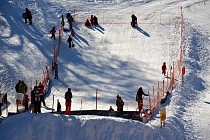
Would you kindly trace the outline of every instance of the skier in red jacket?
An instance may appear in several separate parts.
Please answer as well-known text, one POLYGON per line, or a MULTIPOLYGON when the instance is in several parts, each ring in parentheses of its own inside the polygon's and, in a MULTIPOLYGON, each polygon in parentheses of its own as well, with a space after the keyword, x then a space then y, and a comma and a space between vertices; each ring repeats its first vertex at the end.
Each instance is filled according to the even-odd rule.
POLYGON ((165 61, 162 66, 162 75, 163 73, 165 77, 166 74, 166 70, 167 70, 165 61))
POLYGON ((51 36, 52 34, 51 38, 54 38, 55 41, 55 33, 56 31, 55 26, 50 30, 51 36))
POLYGON ((87 27, 90 27, 91 25, 90 21, 87 19, 85 23, 86 28, 87 27))
POLYGON ((94 18, 92 14, 90 20, 91 26, 95 25, 94 24, 94 18))

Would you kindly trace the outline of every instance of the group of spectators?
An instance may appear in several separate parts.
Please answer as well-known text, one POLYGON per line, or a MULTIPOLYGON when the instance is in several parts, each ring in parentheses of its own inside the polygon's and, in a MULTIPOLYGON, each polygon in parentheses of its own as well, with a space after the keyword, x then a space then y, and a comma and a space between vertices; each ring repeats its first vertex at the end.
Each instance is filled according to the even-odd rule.
POLYGON ((95 16, 91 15, 90 20, 88 19, 86 20, 85 25, 86 27, 97 26, 98 24, 98 18, 94 15, 95 16))
MULTIPOLYGON (((43 102, 44 107, 45 105, 44 96, 45 92, 44 91, 44 87, 42 83, 40 82, 38 86, 34 86, 33 90, 31 92, 31 102, 30 107, 33 113, 41 113, 41 102, 43 102)), ((25 111, 28 111, 29 109, 29 104, 28 91, 28 87, 23 80, 19 80, 15 87, 16 91, 16 98, 17 112, 19 112, 19 108, 18 110, 19 105, 23 105, 25 107, 25 111)))

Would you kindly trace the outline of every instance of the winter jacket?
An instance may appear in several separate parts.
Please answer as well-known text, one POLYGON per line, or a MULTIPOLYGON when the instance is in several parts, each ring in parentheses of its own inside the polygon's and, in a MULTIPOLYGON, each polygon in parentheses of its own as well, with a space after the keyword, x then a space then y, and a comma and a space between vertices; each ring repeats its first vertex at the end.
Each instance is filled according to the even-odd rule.
POLYGON ((124 101, 120 98, 122 97, 117 97, 116 103, 117 109, 117 111, 123 111, 124 101))
POLYGON ((166 65, 164 63, 162 66, 162 73, 165 73, 167 68, 166 69, 166 65))
POLYGON ((91 25, 91 24, 88 19, 87 19, 85 23, 86 28, 87 27, 90 27, 91 25))
POLYGON ((18 94, 20 91, 19 87, 20 85, 20 81, 16 84, 15 89, 18 94))
POLYGON ((56 30, 55 27, 53 27, 50 32, 52 35, 55 34, 56 30))
POLYGON ((93 27, 94 24, 94 19, 93 15, 91 15, 90 22, 93 27))
POLYGON ((44 86, 41 84, 40 83, 38 87, 40 91, 40 94, 44 95, 44 86))
POLYGON ((149 96, 149 95, 144 93, 142 88, 140 87, 137 92, 136 97, 136 101, 138 101, 138 98, 141 102, 143 98, 142 99, 142 95, 149 96))
POLYGON ((21 83, 19 86, 19 92, 22 93, 27 93, 27 89, 28 89, 27 85, 25 83, 21 83))
POLYGON ((40 91, 37 87, 34 91, 35 95, 34 94, 35 98, 35 102, 40 102, 41 101, 40 98, 40 91))
POLYGON ((71 89, 67 89, 69 90, 65 93, 65 96, 66 102, 71 102, 72 94, 71 89))
POLYGON ((55 64, 54 67, 55 72, 57 73, 58 71, 58 64, 55 64))
POLYGON ((98 25, 98 19, 95 15, 94 18, 94 25, 98 25))
POLYGON ((35 90, 34 88, 31 92, 31 104, 34 104, 35 100, 35 90))
POLYGON ((27 8, 26 9, 26 15, 28 19, 32 19, 31 11, 27 8))

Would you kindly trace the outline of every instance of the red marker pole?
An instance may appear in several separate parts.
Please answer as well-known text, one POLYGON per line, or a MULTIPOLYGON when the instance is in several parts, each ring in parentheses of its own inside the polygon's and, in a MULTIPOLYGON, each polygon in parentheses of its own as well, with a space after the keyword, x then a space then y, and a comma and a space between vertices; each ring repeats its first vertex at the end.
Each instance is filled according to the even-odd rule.
POLYGON ((97 110, 98 98, 98 89, 96 89, 96 110, 97 110))

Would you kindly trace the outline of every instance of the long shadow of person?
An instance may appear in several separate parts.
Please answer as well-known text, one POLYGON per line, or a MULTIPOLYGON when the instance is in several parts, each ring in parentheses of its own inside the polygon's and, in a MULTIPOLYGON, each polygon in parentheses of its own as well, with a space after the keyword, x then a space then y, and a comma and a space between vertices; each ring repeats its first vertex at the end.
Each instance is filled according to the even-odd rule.
POLYGON ((137 30, 140 32, 146 36, 149 37, 151 36, 145 31, 139 27, 138 26, 133 28, 137 30))

